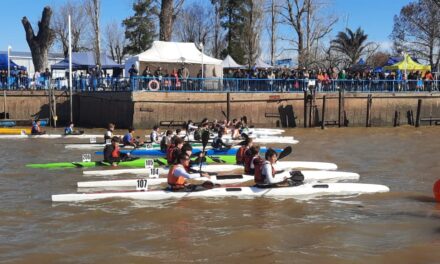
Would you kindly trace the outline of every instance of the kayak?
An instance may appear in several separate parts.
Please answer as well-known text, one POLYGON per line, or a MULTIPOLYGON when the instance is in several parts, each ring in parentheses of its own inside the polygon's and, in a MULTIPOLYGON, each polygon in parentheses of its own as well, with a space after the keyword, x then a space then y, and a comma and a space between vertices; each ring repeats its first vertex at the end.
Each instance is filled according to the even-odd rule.
MULTIPOLYGON (((319 162, 290 161, 279 161, 275 164, 274 168, 278 171, 296 169, 304 169, 327 170, 337 170, 337 165, 333 163, 319 162)), ((91 176, 104 176, 126 174, 145 175, 149 176, 151 170, 143 168, 139 169, 118 169, 96 170, 84 170, 82 175, 91 176)), ((243 169, 243 165, 229 164, 203 164, 201 169, 202 171, 211 173, 214 172, 224 172, 236 170, 243 169)), ((168 173, 169 167, 162 167, 162 165, 159 169, 159 175, 166 174, 168 173)), ((201 168, 198 166, 193 166, 193 169, 199 170, 201 168)))
POLYGON ((388 186, 373 184, 349 183, 309 183, 291 187, 266 188, 252 187, 218 187, 201 191, 189 192, 174 192, 167 190, 135 191, 111 192, 83 193, 65 194, 51 195, 52 202, 73 202, 95 200, 113 198, 137 199, 144 200, 159 200, 170 199, 193 198, 228 197, 250 198, 255 197, 286 198, 294 198, 303 199, 329 195, 333 196, 338 195, 342 196, 375 193, 390 192, 388 186))
POLYGON ((102 135, 88 135, 84 134, 78 135, 74 135, 54 134, 49 134, 35 135, 22 134, 18 135, 0 135, 0 139, 32 139, 36 138, 47 139, 58 139, 77 138, 91 138, 102 137, 102 135))
MULTIPOLYGON (((166 152, 163 151, 159 149, 136 149, 132 150, 121 150, 121 153, 130 153, 131 155, 142 156, 147 156, 162 157, 166 156, 166 152)), ((238 148, 232 148, 228 149, 210 149, 206 150, 206 155, 236 155, 238 148)), ((197 148, 196 148, 192 150, 192 155, 197 155, 201 153, 203 149, 197 148)), ((264 147, 260 148, 260 153, 264 153, 267 151, 267 147, 264 147)), ((283 150, 284 149, 274 148, 274 150, 278 153, 282 152, 283 150)), ((103 155, 103 151, 98 151, 94 153, 98 155, 103 155)))
MULTIPOLYGON (((305 170, 303 171, 296 171, 295 173, 303 175, 304 179, 304 182, 333 182, 349 180, 359 180, 359 174, 350 172, 330 171, 311 171, 305 170)), ((86 188, 109 187, 138 187, 138 180, 146 180, 149 185, 157 185, 167 183, 167 178, 143 178, 141 179, 129 179, 119 180, 97 181, 78 182, 77 184, 78 188, 86 188)), ((253 175, 239 175, 223 175, 211 176, 210 178, 202 177, 195 178, 192 180, 203 181, 210 181, 216 184, 232 184, 241 183, 255 180, 253 175)), ((287 170, 280 173, 286 177, 290 177, 290 171, 287 170)), ((192 175, 198 176, 198 173, 192 175)))
MULTIPOLYGON (((300 142, 297 140, 293 139, 293 137, 259 137, 257 138, 253 138, 253 142, 256 143, 270 143, 289 144, 297 144, 300 142)), ((227 139, 228 138, 222 140, 227 144, 237 144, 241 142, 243 140, 237 140, 227 139)))
MULTIPOLYGON (((100 144, 86 143, 88 144, 83 143, 80 143, 76 144, 65 144, 65 148, 68 149, 102 149, 106 146, 105 145, 104 143, 100 144)), ((160 144, 156 143, 154 143, 149 145, 149 147, 153 149, 160 149, 160 144)), ((191 146, 194 147, 201 147, 202 145, 202 143, 191 143, 191 146)), ((122 144, 120 146, 121 148, 124 147, 122 144)))
MULTIPOLYGON (((46 169, 67 168, 84 168, 100 166, 112 166, 109 163, 101 161, 86 161, 82 162, 59 162, 39 164, 27 164, 26 167, 31 168, 42 168, 46 169)), ((234 156, 207 156, 205 163, 219 163, 234 164, 236 161, 234 156)), ((148 160, 144 158, 141 158, 128 161, 123 161, 118 163, 118 166, 126 167, 130 167, 145 168, 145 161, 148 160)), ((155 166, 162 166, 167 164, 166 158, 155 158, 154 161, 155 166)))
POLYGON ((3 135, 14 135, 29 134, 31 133, 31 129, 27 128, 0 128, 0 134, 3 135))

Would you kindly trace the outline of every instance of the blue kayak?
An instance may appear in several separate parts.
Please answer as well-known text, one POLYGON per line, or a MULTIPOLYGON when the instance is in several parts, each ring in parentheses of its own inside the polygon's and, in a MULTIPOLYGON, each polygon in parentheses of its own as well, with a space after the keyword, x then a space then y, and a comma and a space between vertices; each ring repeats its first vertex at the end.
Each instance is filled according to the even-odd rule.
MULTIPOLYGON (((162 151, 159 149, 137 149, 133 150, 122 150, 121 153, 130 153, 131 155, 144 156, 156 156, 161 157, 166 156, 166 153, 162 151)), ((206 155, 236 155, 238 148, 233 148, 229 149, 212 149, 206 150, 206 155)), ((198 155, 202 150, 199 148, 195 148, 192 152, 193 154, 198 155)), ((264 147, 260 149, 260 153, 265 153, 267 149, 267 148, 264 147)), ((278 153, 282 152, 282 149, 274 148, 274 150, 278 153)), ((103 155, 102 151, 98 152, 94 153, 98 155, 103 155)))

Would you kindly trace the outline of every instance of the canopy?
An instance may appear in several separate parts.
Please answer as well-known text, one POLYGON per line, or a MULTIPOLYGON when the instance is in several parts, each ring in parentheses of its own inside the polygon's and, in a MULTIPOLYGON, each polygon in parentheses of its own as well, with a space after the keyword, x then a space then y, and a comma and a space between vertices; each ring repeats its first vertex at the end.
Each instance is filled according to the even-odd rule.
POLYGON ((404 59, 401 61, 394 64, 395 65, 387 66, 383 67, 384 70, 408 70, 412 71, 416 70, 423 71, 429 71, 431 70, 431 66, 427 65, 424 65, 414 62, 409 55, 405 55, 404 59))
POLYGON ((371 70, 371 67, 368 65, 367 65, 365 61, 361 58, 358 62, 357 64, 352 65, 349 69, 350 71, 357 72, 362 72, 371 70))
MULTIPOLYGON (((85 70, 96 67, 97 63, 96 64, 95 56, 93 52, 72 52, 72 70, 85 70)), ((101 54, 100 58, 101 64, 101 68, 104 69, 122 68, 122 65, 118 64, 114 61, 104 54, 101 54)), ((69 68, 69 59, 65 58, 64 60, 51 66, 52 70, 57 69, 65 70, 69 68)))
POLYGON ((190 71, 190 77, 196 77, 201 69, 201 64, 204 64, 204 69, 205 77, 220 77, 222 74, 222 61, 206 55, 197 49, 195 43, 154 41, 151 48, 144 52, 127 59, 125 66, 126 75, 133 64, 138 66, 139 75, 143 72, 146 67, 150 67, 150 71, 153 72, 160 66, 164 72, 171 73, 173 69, 177 69, 184 66, 190 71))
POLYGON ((237 64, 233 58, 230 55, 226 55, 228 56, 222 61, 222 65, 224 69, 231 68, 239 69, 240 68, 245 68, 244 66, 237 64))
MULTIPOLYGON (((8 70, 8 58, 7 54, 0 54, 0 70, 8 70)), ((12 61, 11 57, 9 58, 10 64, 10 69, 11 71, 16 69, 21 70, 26 70, 26 67, 20 66, 13 61, 12 61)))
POLYGON ((258 58, 255 63, 254 66, 256 68, 272 68, 274 67, 266 63, 260 58, 258 58))

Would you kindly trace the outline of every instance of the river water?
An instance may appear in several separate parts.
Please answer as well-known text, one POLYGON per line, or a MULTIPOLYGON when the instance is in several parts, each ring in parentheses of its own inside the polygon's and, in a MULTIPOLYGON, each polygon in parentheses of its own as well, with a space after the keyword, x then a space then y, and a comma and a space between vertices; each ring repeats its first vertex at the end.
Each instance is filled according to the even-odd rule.
MULTIPOLYGON (((294 129, 286 132, 300 140, 287 160, 321 161, 337 163, 340 170, 358 172, 361 176, 360 182, 384 184, 391 188, 391 193, 346 197, 330 197, 308 200, 258 198, 254 199, 190 199, 175 201, 151 202, 114 199, 82 203, 65 203, 53 204, 50 200, 51 194, 76 192, 76 182, 91 179, 82 176, 81 169, 57 170, 26 169, 23 164, 59 161, 77 161, 83 151, 65 150, 61 140, 0 140, 0 263, 190 263, 194 262, 227 263, 440 263, 440 205, 433 201, 432 185, 440 176, 440 127, 401 127, 397 128, 367 128, 294 129)), ((69 142, 81 142, 72 138, 69 142)))

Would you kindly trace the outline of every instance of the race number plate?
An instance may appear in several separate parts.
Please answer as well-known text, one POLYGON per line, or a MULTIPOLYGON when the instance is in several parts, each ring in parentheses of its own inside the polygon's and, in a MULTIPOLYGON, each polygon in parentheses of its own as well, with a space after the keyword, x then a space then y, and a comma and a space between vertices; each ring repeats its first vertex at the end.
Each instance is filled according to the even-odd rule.
POLYGON ((90 142, 91 144, 95 144, 96 142, 96 137, 92 137, 91 139, 90 137, 90 142))
POLYGON ((91 162, 91 154, 82 154, 82 162, 91 162))
POLYGON ((148 180, 146 179, 137 179, 136 191, 137 190, 147 190, 148 188, 148 180))
POLYGON ((145 167, 146 169, 150 169, 154 168, 154 160, 152 159, 146 159, 145 162, 145 167))
POLYGON ((152 178, 159 178, 159 168, 151 168, 150 171, 149 177, 152 178))

